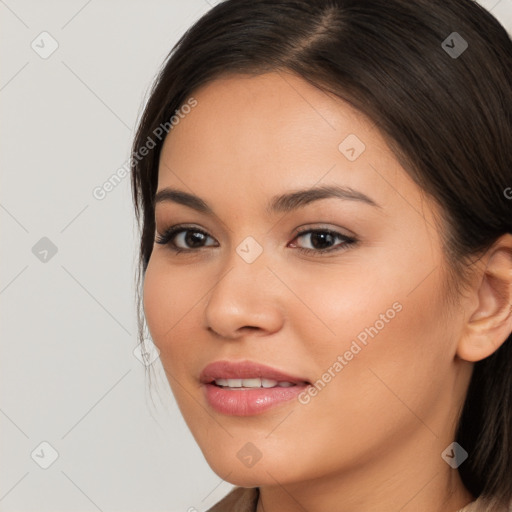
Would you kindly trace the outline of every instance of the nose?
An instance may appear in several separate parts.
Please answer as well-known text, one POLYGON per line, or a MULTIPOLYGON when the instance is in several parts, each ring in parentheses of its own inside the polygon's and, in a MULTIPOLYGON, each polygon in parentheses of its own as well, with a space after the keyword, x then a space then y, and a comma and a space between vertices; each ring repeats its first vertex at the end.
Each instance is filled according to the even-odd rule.
POLYGON ((234 340, 238 339, 249 333, 257 333, 262 336, 276 332, 281 328, 284 316, 282 307, 285 288, 267 266, 267 261, 263 253, 255 262, 247 263, 234 250, 232 256, 213 288, 208 299, 204 312, 208 329, 221 338, 234 340))

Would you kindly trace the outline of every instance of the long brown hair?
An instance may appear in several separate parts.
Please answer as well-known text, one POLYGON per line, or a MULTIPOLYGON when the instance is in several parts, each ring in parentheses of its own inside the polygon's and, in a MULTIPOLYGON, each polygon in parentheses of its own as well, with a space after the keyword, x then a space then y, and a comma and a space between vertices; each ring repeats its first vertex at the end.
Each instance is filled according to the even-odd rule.
MULTIPOLYGON (((143 339, 144 322, 140 289, 152 251, 155 231, 154 200, 158 178, 158 161, 163 142, 162 129, 198 87, 223 75, 235 73, 257 74, 280 69, 291 71, 320 88, 345 100, 374 121, 396 156, 415 182, 441 206, 443 213, 443 243, 457 289, 464 284, 471 261, 492 245, 501 235, 512 232, 512 193, 506 194, 512 185, 512 40, 491 14, 472 0, 226 0, 209 11, 186 32, 171 51, 154 84, 139 124, 132 150, 132 184, 135 213, 141 229, 138 282, 139 336, 143 339), (143 158, 138 158, 150 138, 155 142, 143 158)), ((490 497, 503 506, 512 499, 512 335, 492 356, 475 364, 466 400, 460 419, 456 439, 470 455, 459 468, 463 482, 473 495, 490 497)))

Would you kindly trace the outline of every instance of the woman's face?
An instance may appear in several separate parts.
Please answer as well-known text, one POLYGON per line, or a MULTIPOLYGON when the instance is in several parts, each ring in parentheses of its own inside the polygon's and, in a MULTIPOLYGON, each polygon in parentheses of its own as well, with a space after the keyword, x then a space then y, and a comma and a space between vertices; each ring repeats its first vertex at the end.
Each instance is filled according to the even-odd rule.
POLYGON ((298 482, 342 473, 348 475, 364 470, 364 478, 371 479, 378 471, 411 472, 447 467, 440 454, 452 440, 457 411, 466 390, 469 366, 455 356, 462 314, 450 308, 443 290, 447 269, 434 216, 434 205, 404 171, 373 124, 352 108, 291 74, 279 72, 252 77, 237 76, 216 80, 193 93, 198 104, 168 134, 160 159, 158 189, 161 200, 156 203, 156 238, 175 225, 185 224, 188 231, 178 232, 164 244, 155 243, 144 281, 144 308, 147 322, 181 412, 211 467, 226 480, 242 486, 298 482), (338 193, 309 193, 286 200, 276 197, 323 187, 338 187, 338 193), (193 201, 181 201, 170 189, 198 197, 193 201), (173 244, 185 252, 175 253, 173 244))

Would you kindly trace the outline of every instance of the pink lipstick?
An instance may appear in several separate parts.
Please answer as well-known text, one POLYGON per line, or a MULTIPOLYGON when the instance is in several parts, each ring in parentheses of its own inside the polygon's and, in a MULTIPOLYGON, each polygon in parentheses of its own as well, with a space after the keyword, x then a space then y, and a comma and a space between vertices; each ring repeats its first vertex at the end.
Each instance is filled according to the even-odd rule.
POLYGON ((295 398, 310 384, 306 379, 288 374, 276 369, 250 361, 235 362, 225 361, 217 361, 206 366, 200 374, 200 381, 203 386, 207 402, 217 412, 228 415, 245 416, 259 414, 295 398))

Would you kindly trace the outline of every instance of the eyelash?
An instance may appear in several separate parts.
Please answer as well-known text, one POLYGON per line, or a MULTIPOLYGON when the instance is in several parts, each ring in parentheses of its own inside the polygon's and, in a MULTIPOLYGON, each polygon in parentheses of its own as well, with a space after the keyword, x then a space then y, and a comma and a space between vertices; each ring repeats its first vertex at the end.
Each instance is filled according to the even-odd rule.
MULTIPOLYGON (((353 237, 349 237, 333 230, 322 228, 315 229, 307 229, 298 231, 294 239, 306 234, 319 233, 326 233, 332 236, 342 239, 344 243, 340 246, 336 248, 320 249, 314 249, 296 248, 301 252, 307 254, 322 255, 327 253, 345 250, 356 244, 359 241, 353 237)), ((166 230, 162 235, 158 234, 155 242, 162 245, 168 245, 171 250, 175 253, 192 253, 204 248, 202 247, 195 249, 183 249, 175 246, 174 242, 171 241, 177 234, 188 231, 196 233, 200 233, 208 237, 211 235, 199 228, 177 225, 166 230)))

